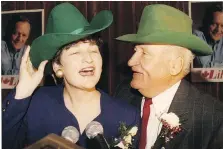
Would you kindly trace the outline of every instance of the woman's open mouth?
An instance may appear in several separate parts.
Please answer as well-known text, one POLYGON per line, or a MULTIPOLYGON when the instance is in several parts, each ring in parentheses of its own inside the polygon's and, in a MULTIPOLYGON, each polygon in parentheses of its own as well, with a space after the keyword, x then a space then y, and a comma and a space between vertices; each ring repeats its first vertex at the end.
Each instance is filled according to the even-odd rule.
POLYGON ((91 66, 92 67, 87 67, 80 70, 79 73, 81 76, 93 76, 95 71, 95 67, 91 66))

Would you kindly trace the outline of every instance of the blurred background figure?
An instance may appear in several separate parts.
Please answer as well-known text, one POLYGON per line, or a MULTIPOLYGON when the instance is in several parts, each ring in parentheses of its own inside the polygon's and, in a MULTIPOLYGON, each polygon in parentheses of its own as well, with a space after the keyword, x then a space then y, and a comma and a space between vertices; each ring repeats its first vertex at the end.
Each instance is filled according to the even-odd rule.
POLYGON ((203 25, 199 32, 199 30, 194 30, 193 33, 200 38, 208 43, 208 45, 212 47, 213 53, 212 55, 196 57, 194 65, 194 67, 201 67, 205 68, 214 67, 223 67, 223 9, 222 7, 223 3, 221 4, 214 4, 207 8, 205 15, 203 19, 203 25))
POLYGON ((21 61, 22 56, 27 46, 26 47, 26 43, 29 37, 31 29, 31 25, 29 20, 25 16, 15 15, 14 15, 11 20, 9 20, 6 30, 5 37, 4 35, 3 40, 1 44, 1 68, 2 66, 1 74, 4 75, 18 75, 21 61))

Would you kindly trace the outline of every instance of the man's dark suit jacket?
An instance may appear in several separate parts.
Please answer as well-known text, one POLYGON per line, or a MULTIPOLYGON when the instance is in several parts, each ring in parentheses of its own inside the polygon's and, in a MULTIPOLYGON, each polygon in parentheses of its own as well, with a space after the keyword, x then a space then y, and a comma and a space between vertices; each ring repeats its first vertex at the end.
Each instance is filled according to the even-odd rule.
MULTIPOLYGON (((161 149, 162 146, 166 149, 223 149, 223 103, 217 100, 211 96, 200 91, 188 82, 184 80, 182 80, 180 85, 171 104, 168 112, 172 112, 176 114, 180 118, 182 125, 183 130, 171 140, 167 144, 162 137, 158 136, 156 141, 152 149, 161 149)), ((132 90, 130 85, 126 83, 130 81, 126 81, 119 85, 114 96, 123 98, 129 97, 128 102, 140 108, 141 98, 139 94, 135 94, 132 90)))

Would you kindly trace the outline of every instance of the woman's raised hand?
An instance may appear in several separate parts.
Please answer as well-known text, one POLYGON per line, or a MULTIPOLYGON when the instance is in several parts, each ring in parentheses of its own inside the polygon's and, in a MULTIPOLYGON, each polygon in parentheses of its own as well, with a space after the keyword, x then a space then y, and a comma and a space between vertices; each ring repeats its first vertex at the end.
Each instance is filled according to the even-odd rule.
POLYGON ((40 83, 43 77, 43 75, 44 69, 48 61, 46 60, 41 62, 38 68, 38 70, 34 70, 34 68, 30 60, 29 54, 30 50, 30 46, 27 46, 27 48, 22 58, 20 68, 19 78, 19 82, 16 87, 16 92, 15 99, 22 99, 30 96, 34 91, 40 83))

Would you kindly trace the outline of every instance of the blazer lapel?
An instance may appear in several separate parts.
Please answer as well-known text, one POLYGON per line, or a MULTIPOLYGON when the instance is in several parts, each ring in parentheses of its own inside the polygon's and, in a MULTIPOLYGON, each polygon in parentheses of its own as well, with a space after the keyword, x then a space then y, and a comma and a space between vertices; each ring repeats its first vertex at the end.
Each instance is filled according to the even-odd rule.
MULTIPOLYGON (((154 149, 160 149, 163 147, 166 149, 177 149, 182 141, 186 136, 190 130, 192 125, 192 121, 190 118, 192 115, 192 103, 191 105, 188 97, 190 88, 190 84, 187 82, 183 80, 182 80, 180 85, 178 89, 170 106, 168 113, 172 112, 173 113, 174 113, 179 117, 181 125, 182 131, 181 131, 176 135, 175 135, 173 139, 172 139, 166 143, 164 138, 160 136, 161 134, 158 136, 153 148, 154 149)), ((161 131, 162 132, 164 128, 162 128, 161 131)))

